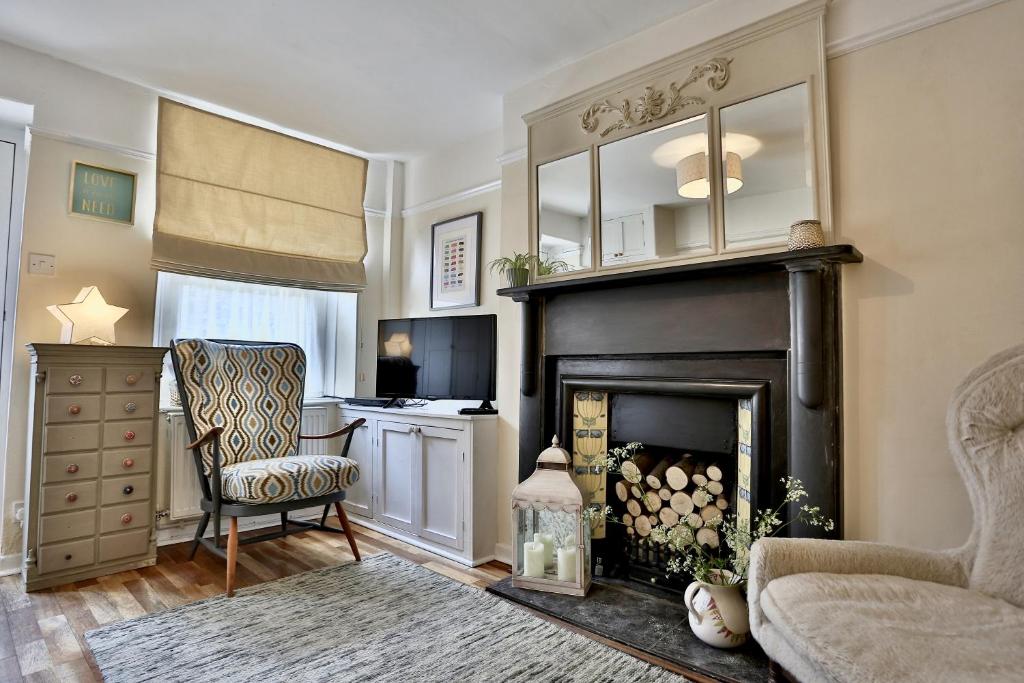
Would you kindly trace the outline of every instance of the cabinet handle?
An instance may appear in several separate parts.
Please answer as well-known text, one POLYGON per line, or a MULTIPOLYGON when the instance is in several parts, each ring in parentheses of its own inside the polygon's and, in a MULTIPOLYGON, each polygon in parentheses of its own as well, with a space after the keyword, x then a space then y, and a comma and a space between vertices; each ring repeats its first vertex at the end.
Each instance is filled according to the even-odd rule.
POLYGON ((123 436, 124 440, 129 441, 133 441, 136 437, 136 432, 129 430, 124 432, 123 436))
POLYGON ((72 558, 72 554, 69 553, 64 556, 65 561, 70 561, 72 558))
POLYGON ((133 385, 137 383, 139 379, 138 375, 134 374, 129 374, 125 376, 125 383, 129 385, 133 385))
POLYGON ((134 487, 131 485, 126 485, 122 490, 124 495, 127 496, 131 495, 134 491, 134 487))
POLYGON ((76 463, 72 463, 67 465, 66 472, 70 474, 74 474, 79 471, 79 467, 76 463))
POLYGON ((124 405, 124 411, 130 413, 134 413, 137 409, 137 404, 134 402, 129 402, 124 405))
POLYGON ((125 458, 122 462, 122 467, 126 469, 131 468, 134 466, 134 460, 131 458, 125 458))
POLYGON ((126 525, 132 522, 132 516, 130 513, 126 513, 121 516, 120 520, 122 524, 126 525))
POLYGON ((73 386, 77 386, 81 384, 83 380, 82 376, 78 374, 73 374, 68 378, 69 384, 73 386))
POLYGON ((78 497, 75 492, 69 492, 65 497, 66 503, 73 503, 77 501, 78 497))
POLYGON ((68 414, 72 415, 76 415, 80 414, 81 410, 80 405, 76 404, 70 404, 68 408, 68 414))

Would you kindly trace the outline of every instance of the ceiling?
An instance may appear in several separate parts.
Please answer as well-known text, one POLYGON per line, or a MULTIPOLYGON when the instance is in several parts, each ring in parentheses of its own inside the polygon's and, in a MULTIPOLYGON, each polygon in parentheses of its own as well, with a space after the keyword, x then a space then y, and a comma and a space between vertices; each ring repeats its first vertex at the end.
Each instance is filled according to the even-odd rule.
POLYGON ((295 3, 284 0, 181 0, 161 4, 128 0, 4 0, 0 39, 143 85, 196 98, 370 153, 408 159, 501 126, 501 95, 582 56, 711 0, 646 0, 640 3, 605 0, 310 0, 295 3))

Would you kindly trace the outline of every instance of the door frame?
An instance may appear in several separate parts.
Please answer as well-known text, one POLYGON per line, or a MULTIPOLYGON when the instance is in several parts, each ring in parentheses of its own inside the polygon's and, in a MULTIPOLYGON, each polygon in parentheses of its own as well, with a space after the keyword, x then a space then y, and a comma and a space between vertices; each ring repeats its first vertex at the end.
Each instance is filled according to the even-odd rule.
MULTIPOLYGON (((0 303, 2 307, 0 325, 0 515, 5 516, 14 512, 6 507, 8 503, 4 498, 10 401, 13 364, 13 349, 18 290, 20 279, 20 268, 30 142, 31 136, 28 125, 10 123, 0 120, 0 144, 14 144, 15 148, 9 227, 6 231, 0 230, 0 251, 3 255, 4 262, 3 272, 0 272, 0 303)), ((0 575, 9 573, 4 561, 0 561, 0 575)))

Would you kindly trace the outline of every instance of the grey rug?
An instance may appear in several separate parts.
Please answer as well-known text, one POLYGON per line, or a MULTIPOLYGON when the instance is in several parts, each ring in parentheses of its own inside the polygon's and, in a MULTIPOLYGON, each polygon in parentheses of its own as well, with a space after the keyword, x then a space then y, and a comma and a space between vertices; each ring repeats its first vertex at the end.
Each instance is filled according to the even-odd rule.
POLYGON ((317 681, 609 681, 683 681, 680 677, 543 620, 499 598, 458 583, 400 558, 385 554, 356 563, 316 570, 238 591, 232 599, 221 596, 110 625, 89 632, 84 636, 105 679, 112 683, 148 681, 312 682, 317 681))

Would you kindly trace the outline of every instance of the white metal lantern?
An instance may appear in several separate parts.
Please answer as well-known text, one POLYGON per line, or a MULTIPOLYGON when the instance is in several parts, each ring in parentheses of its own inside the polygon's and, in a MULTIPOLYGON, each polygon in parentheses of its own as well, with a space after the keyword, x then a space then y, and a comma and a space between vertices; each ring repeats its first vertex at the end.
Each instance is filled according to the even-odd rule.
POLYGON ((513 526, 515 533, 513 548, 513 586, 530 589, 581 596, 585 595, 591 584, 590 563, 591 541, 589 520, 584 517, 583 495, 573 479, 570 471, 572 461, 569 453, 560 447, 558 437, 554 436, 551 447, 540 453, 535 472, 515 488, 512 495, 513 526))

